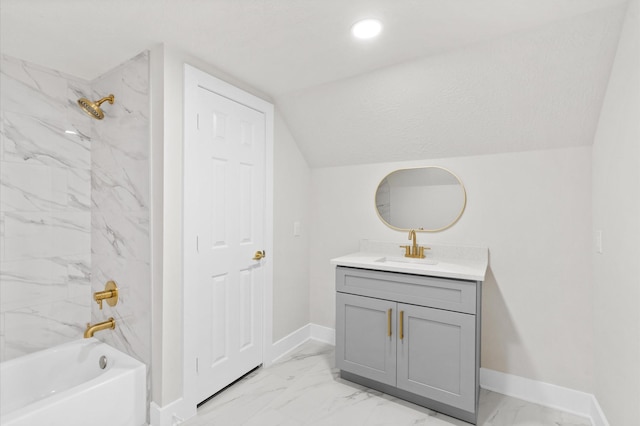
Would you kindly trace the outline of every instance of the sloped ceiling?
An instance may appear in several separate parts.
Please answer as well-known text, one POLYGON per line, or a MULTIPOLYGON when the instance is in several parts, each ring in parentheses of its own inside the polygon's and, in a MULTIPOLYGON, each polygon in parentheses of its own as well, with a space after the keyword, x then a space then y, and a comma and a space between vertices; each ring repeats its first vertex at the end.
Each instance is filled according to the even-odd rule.
POLYGON ((291 131, 311 166, 316 167, 473 155, 591 145, 617 44, 625 8, 614 8, 551 24, 535 30, 516 34, 454 51, 396 65, 276 97, 277 103, 287 120, 291 131))
POLYGON ((311 167, 475 154, 590 144, 626 4, 626 0, 449 0, 269 0, 0 0, 0 52, 90 80, 151 46, 162 43, 184 50, 270 96, 282 113, 311 167), (375 41, 358 42, 349 37, 350 24, 364 17, 379 17, 385 25, 382 36, 375 41))

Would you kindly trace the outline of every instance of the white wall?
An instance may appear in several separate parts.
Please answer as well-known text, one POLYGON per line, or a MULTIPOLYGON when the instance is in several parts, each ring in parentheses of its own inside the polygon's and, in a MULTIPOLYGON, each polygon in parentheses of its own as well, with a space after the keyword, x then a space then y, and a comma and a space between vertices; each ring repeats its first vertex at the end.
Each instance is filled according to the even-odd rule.
POLYGON ((309 267, 310 215, 310 169, 302 156, 281 115, 276 110, 275 121, 274 166, 274 241, 273 338, 274 342, 309 323, 309 267), (294 225, 297 221, 299 225, 299 236, 294 236, 294 225))
POLYGON ((609 421, 612 426, 637 424, 640 418, 640 191, 640 64, 640 8, 638 0, 633 0, 629 5, 593 146, 593 231, 602 230, 603 253, 593 253, 595 348, 595 394, 609 421))
POLYGON ((312 226, 310 258, 311 322, 334 328, 335 297, 334 268, 328 264, 331 258, 357 251, 359 239, 375 239, 406 243, 407 235, 388 228, 379 219, 374 210, 374 194, 379 181, 394 169, 425 165, 445 166, 459 176, 467 190, 468 202, 464 215, 452 228, 439 233, 419 234, 418 241, 423 244, 439 242, 487 246, 490 250, 490 266, 483 292, 482 366, 487 368, 588 392, 592 392, 593 354, 591 302, 591 193, 590 189, 591 151, 589 147, 552 150, 342 167, 312 169, 312 226))

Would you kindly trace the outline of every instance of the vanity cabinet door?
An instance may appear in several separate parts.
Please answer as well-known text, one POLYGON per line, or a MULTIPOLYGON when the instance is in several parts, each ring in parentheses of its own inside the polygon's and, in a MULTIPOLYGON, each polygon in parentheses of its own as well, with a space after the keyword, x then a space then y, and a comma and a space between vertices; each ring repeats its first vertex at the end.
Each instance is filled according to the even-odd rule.
POLYGON ((404 304, 398 304, 398 323, 402 315, 402 339, 398 336, 397 359, 397 387, 415 394, 455 407, 471 412, 475 411, 476 392, 475 377, 475 316, 461 313, 404 304))
POLYGON ((355 374, 383 383, 396 386, 396 303, 378 299, 341 293, 337 293, 336 340, 336 366, 341 370, 355 374))

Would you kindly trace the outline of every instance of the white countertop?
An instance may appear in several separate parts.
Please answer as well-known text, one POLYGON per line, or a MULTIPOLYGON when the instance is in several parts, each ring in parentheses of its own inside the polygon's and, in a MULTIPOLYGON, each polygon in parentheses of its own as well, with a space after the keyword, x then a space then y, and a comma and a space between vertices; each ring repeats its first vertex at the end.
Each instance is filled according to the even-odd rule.
POLYGON ((478 281, 484 281, 485 276, 488 265, 488 249, 479 247, 466 247, 446 245, 426 245, 432 249, 428 251, 426 259, 412 259, 403 257, 398 243, 384 243, 365 240, 361 244, 361 251, 336 258, 330 260, 331 265, 352 267, 384 271, 406 273, 429 276, 478 281))

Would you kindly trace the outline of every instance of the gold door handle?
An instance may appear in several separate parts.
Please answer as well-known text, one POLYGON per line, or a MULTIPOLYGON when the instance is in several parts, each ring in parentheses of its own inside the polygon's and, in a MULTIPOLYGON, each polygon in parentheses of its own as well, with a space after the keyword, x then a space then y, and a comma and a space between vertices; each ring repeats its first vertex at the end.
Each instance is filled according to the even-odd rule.
POLYGON ((391 326, 392 320, 392 309, 388 309, 388 330, 387 328, 388 333, 388 337, 391 337, 392 335, 392 324, 391 326))
POLYGON ((399 326, 399 336, 400 340, 403 340, 404 334, 404 329, 403 331, 404 326, 403 325, 404 311, 400 311, 399 326))
POLYGON ((256 250, 255 256, 254 254, 253 260, 260 260, 265 257, 266 257, 266 254, 264 250, 260 251, 261 250, 257 251, 256 250))

